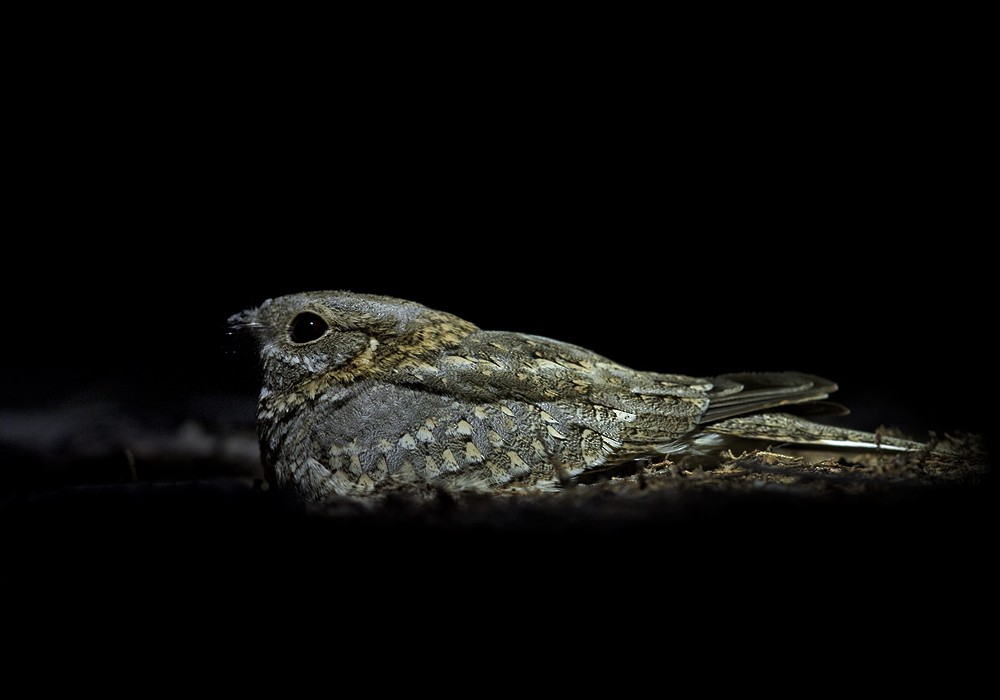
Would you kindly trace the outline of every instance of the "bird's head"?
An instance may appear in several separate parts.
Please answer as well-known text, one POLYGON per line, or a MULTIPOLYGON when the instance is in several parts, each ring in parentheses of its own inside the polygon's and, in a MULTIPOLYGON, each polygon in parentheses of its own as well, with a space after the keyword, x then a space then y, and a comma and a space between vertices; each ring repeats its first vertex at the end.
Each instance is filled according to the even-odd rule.
POLYGON ((424 362, 444 348, 457 343, 476 328, 471 324, 449 314, 432 310, 418 303, 389 297, 338 291, 318 291, 288 295, 266 300, 258 307, 229 317, 230 330, 250 332, 258 342, 264 377, 264 394, 278 392, 303 392, 311 398, 320 390, 331 385, 344 385, 358 380, 381 377, 405 364, 424 362))

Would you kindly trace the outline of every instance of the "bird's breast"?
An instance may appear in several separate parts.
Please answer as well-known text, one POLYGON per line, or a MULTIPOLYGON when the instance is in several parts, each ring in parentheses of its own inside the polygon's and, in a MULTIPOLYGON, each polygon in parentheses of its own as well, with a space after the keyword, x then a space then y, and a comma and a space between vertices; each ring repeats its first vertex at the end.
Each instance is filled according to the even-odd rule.
POLYGON ((377 384, 325 408, 321 401, 291 413, 283 428, 275 421, 269 434, 280 482, 295 484, 299 491, 316 491, 317 480, 323 482, 322 493, 361 494, 385 485, 424 482, 447 488, 490 488, 508 485, 558 483, 583 461, 582 452, 589 449, 594 460, 611 446, 594 431, 580 430, 561 415, 532 404, 511 399, 469 403, 454 397, 400 386, 377 384))

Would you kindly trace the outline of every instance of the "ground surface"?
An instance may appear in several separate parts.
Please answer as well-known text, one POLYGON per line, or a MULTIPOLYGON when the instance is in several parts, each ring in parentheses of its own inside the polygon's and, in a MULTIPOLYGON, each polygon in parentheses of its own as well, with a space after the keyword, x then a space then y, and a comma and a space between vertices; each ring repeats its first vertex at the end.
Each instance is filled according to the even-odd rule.
POLYGON ((798 454, 776 448, 720 455, 718 462, 691 468, 669 462, 648 465, 638 473, 580 484, 560 492, 532 496, 447 494, 432 490, 392 493, 365 503, 338 500, 306 506, 270 491, 262 481, 250 403, 244 398, 203 395, 195 405, 169 415, 135 417, 126 404, 76 397, 60 405, 4 413, 3 455, 7 470, 0 508, 4 531, 16 534, 4 582, 30 585, 52 573, 96 576, 125 567, 163 566, 175 577, 217 574, 260 577, 282 570, 372 572, 393 562, 437 579, 452 567, 512 559, 580 571, 596 566, 601 572, 708 559, 784 565, 909 553, 928 565, 937 556, 967 552, 977 562, 995 520, 989 455, 982 437, 967 434, 930 436, 927 450, 918 453, 798 454), (611 569, 599 562, 617 561, 611 569))
MULTIPOLYGON (((309 651, 322 657, 308 675, 322 678, 335 659, 347 676, 367 673, 412 685, 411 676, 399 676, 400 655, 435 684, 464 671, 492 678, 494 660, 513 658, 508 682, 517 682, 522 664, 574 668, 573 677, 590 687, 603 672, 620 684, 624 672, 642 679, 657 668, 688 679, 742 662, 771 685, 775 667, 794 663, 845 679, 880 666, 898 684, 897 661, 879 665, 872 659, 923 658, 933 647, 938 678, 953 689, 982 655, 981 632, 995 629, 995 501, 987 451, 977 435, 940 436, 925 453, 832 460, 824 455, 785 456, 774 450, 722 455, 718 463, 691 469, 668 463, 650 465, 639 473, 536 496, 453 495, 438 492, 392 493, 369 503, 338 501, 306 506, 263 488, 250 401, 227 394, 136 412, 132 403, 82 395, 39 408, 36 403, 3 412, 0 583, 8 634, 28 657, 50 660, 54 643, 70 647, 72 658, 95 656, 99 673, 131 657, 151 665, 154 676, 174 673, 174 666, 210 664, 250 682, 297 673, 309 651), (761 645, 770 645, 778 660, 762 661, 761 645)), ((927 672, 905 671, 926 685, 927 672)))

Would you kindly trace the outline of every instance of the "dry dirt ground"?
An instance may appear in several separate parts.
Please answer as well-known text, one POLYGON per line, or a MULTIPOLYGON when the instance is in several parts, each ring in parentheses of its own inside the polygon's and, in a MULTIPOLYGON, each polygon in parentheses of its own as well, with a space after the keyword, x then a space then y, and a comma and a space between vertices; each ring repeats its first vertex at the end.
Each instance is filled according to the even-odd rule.
POLYGON ((996 510, 989 450, 981 436, 963 434, 931 436, 927 451, 905 454, 785 454, 777 449, 722 454, 717 462, 695 466, 679 463, 648 464, 640 471, 535 496, 476 496, 436 492, 396 493, 365 503, 334 501, 309 507, 264 488, 254 427, 253 392, 192 395, 175 404, 147 402, 148 391, 138 388, 138 396, 101 386, 40 407, 34 399, 0 409, 0 527, 4 534, 0 586, 24 593, 49 589, 48 602, 85 590, 118 608, 121 596, 146 603, 192 596, 211 601, 242 592, 273 604, 296 606, 306 590, 319 590, 339 601, 361 596, 371 601, 462 599, 472 605, 524 602, 528 597, 564 606, 596 595, 628 600, 645 594, 775 587, 784 591, 873 591, 896 585, 912 591, 941 585, 941 577, 962 592, 949 598, 976 600, 992 571, 996 510))
POLYGON ((874 659, 935 657, 932 666, 949 690, 983 664, 981 634, 995 629, 995 500, 987 450, 977 435, 939 436, 925 452, 902 455, 784 455, 775 450, 722 455, 720 462, 696 467, 667 463, 647 465, 640 471, 537 496, 456 495, 438 492, 393 493, 366 503, 335 501, 307 507, 263 487, 253 427, 190 421, 137 422, 92 405, 84 412, 8 415, 2 459, 0 586, 6 604, 5 631, 22 653, 61 669, 52 645, 62 644, 74 658, 95 657, 89 667, 110 674, 127 657, 152 665, 150 678, 207 662, 244 679, 286 676, 311 648, 322 657, 307 675, 327 678, 334 661, 344 675, 398 673, 401 655, 438 686, 454 675, 454 659, 487 678, 496 659, 512 659, 507 679, 519 678, 519 668, 549 666, 591 686, 598 665, 620 683, 625 669, 638 679, 661 668, 688 680, 742 664, 770 685, 776 669, 796 665, 846 681, 879 667, 897 688, 901 675, 926 683, 927 671, 874 659), (291 666, 280 668, 275 655, 289 654, 291 666), (48 426, 32 439, 28 424, 48 426))
POLYGON ((255 437, 247 425, 209 428, 191 420, 169 429, 140 426, 98 439, 85 421, 63 415, 64 432, 47 433, 34 442, 7 440, 0 517, 12 554, 2 580, 29 585, 53 569, 101 578, 101 572, 173 562, 170 576, 267 574, 278 559, 286 571, 371 571, 392 561, 425 569, 430 562, 538 561, 538 566, 594 566, 612 559, 620 569, 652 563, 729 559, 751 564, 801 562, 917 554, 917 561, 993 546, 985 537, 995 523, 991 463, 983 438, 975 435, 935 435, 920 453, 796 454, 777 448, 720 455, 719 461, 694 467, 670 462, 646 465, 635 473, 606 478, 541 495, 458 495, 434 491, 390 493, 365 503, 338 500, 307 506, 269 491, 261 481, 255 437), (624 556, 631 551, 660 553, 655 558, 624 556))

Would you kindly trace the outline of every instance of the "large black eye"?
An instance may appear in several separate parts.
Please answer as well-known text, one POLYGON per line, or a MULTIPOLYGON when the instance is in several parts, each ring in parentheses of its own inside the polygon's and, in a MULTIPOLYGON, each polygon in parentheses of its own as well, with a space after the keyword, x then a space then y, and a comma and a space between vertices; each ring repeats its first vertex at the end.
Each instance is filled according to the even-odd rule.
POLYGON ((316 314, 311 312, 304 312, 297 315, 292 321, 288 331, 290 340, 294 343, 298 344, 307 343, 315 340, 322 336, 329 328, 328 324, 323 318, 316 314))

